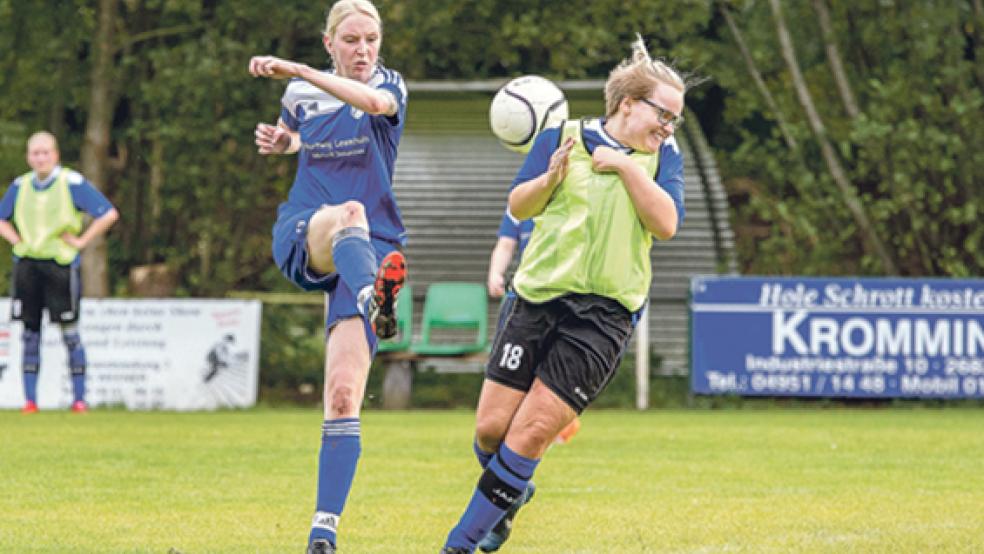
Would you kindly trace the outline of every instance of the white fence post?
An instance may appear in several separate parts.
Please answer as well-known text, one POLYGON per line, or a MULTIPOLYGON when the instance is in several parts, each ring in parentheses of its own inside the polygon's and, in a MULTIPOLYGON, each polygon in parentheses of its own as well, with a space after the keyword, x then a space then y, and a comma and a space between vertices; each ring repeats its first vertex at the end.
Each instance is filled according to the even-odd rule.
POLYGON ((635 365, 636 377, 636 407, 639 411, 648 409, 649 385, 649 332, 648 303, 643 309, 640 315, 640 319, 636 327, 635 333, 637 338, 636 343, 635 365))

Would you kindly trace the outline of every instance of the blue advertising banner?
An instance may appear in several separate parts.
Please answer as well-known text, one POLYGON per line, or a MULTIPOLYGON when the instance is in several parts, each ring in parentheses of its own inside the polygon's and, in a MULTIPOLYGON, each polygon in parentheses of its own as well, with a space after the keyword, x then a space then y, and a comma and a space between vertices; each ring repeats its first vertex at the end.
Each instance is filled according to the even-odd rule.
POLYGON ((691 280, 691 388, 697 394, 884 398, 889 397, 938 398, 984 398, 984 280, 914 279, 772 278, 700 276, 691 280))

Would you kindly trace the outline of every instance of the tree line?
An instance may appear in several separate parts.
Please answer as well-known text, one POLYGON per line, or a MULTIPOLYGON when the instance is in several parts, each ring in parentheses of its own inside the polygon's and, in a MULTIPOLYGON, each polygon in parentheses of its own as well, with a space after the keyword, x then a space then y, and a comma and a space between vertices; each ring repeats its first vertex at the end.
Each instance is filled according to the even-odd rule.
MULTIPOLYGON (((384 22, 383 59, 411 80, 487 79, 534 73, 557 79, 605 78, 639 31, 654 53, 705 79, 688 93, 689 117, 697 118, 715 152, 728 191, 742 270, 758 274, 980 276, 984 267, 980 218, 984 194, 984 0, 808 0, 592 1, 579 5, 557 0, 377 0, 384 22)), ((293 177, 293 160, 256 156, 251 133, 256 122, 276 120, 283 83, 251 79, 244 70, 250 55, 271 53, 322 67, 328 63, 320 38, 328 2, 316 7, 298 0, 0 0, 0 176, 9 180, 24 171, 24 141, 33 130, 47 129, 59 136, 64 160, 96 182, 124 215, 104 243, 91 245, 83 269, 89 295, 124 294, 130 268, 165 262, 176 277, 179 295, 216 296, 233 289, 273 289, 284 286, 269 258, 269 227, 293 177)))

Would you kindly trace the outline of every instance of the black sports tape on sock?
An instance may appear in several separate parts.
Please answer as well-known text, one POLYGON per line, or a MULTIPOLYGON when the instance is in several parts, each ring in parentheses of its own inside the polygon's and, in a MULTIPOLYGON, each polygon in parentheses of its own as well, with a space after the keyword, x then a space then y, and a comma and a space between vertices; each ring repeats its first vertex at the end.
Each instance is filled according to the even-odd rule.
POLYGON ((505 510, 511 507, 520 497, 522 491, 513 487, 501 479, 490 469, 486 469, 479 481, 478 486, 478 490, 491 502, 498 508, 505 510))

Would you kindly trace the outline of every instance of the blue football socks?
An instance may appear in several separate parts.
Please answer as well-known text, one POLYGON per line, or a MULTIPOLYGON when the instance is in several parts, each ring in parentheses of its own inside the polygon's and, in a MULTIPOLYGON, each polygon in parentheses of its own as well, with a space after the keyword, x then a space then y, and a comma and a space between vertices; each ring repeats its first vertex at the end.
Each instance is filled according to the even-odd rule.
MULTIPOLYGON (((368 301, 372 294, 362 295, 363 291, 371 292, 378 266, 374 249, 371 243, 368 231, 360 227, 346 227, 337 232, 332 238, 332 253, 336 271, 349 290, 359 297, 360 301, 368 301)), ((365 306, 360 306, 366 314, 365 306)))
POLYGON ((456 526, 449 533, 445 546, 452 548, 464 548, 471 551, 515 502, 520 501, 537 465, 539 460, 524 457, 512 451, 503 442, 497 454, 493 456, 481 477, 468 507, 456 526))
POLYGON ((336 545, 337 525, 353 482, 357 464, 361 452, 360 429, 360 418, 341 418, 332 420, 326 420, 323 425, 322 445, 319 456, 319 463, 316 512, 309 537, 309 543, 316 539, 326 539, 336 545))
POLYGON ((25 328, 22 335, 23 350, 22 357, 22 367, 25 395, 27 400, 36 403, 37 399, 37 389, 38 375, 40 363, 40 347, 41 335, 39 331, 35 331, 25 328))
POLYGON ((62 327, 63 339, 64 343, 68 352, 73 385, 74 401, 85 401, 85 374, 87 362, 85 351, 76 325, 62 327))
POLYGON ((38 374, 36 367, 33 371, 27 371, 23 372, 25 397, 28 401, 36 403, 37 401, 37 396, 36 392, 37 388, 38 374))
POLYGON ((83 372, 77 373, 73 371, 71 377, 73 388, 73 402, 85 401, 85 378, 84 367, 83 372))

